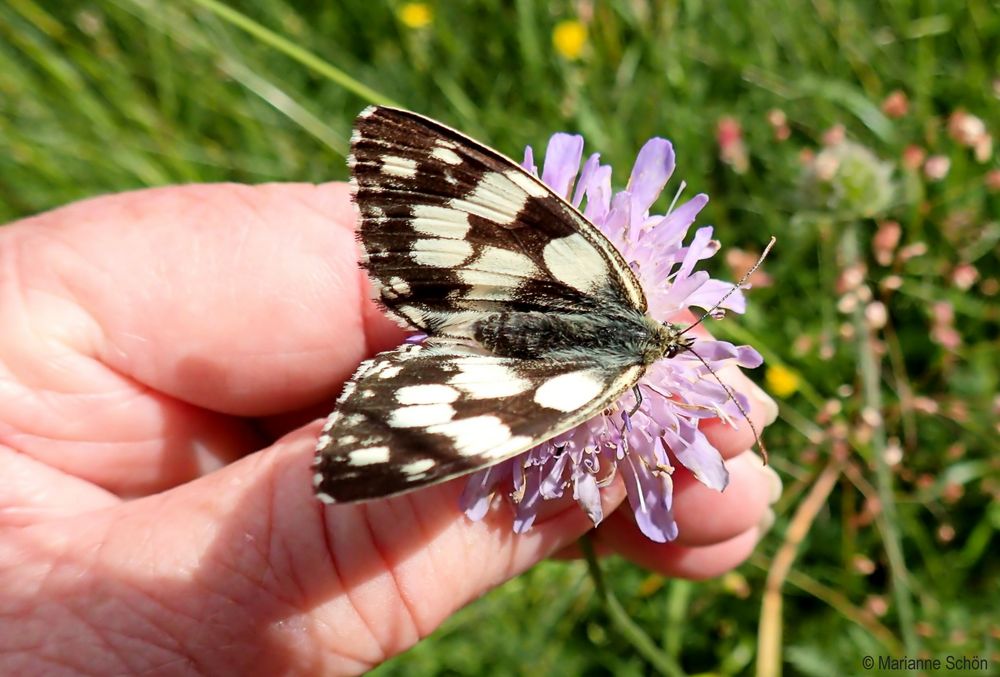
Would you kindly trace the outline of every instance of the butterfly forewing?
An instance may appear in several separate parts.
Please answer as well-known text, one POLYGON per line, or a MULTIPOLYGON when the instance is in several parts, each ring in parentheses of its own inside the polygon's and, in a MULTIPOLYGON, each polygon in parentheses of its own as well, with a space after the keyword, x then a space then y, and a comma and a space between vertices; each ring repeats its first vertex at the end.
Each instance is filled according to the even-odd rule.
POLYGON ((359 117, 352 143, 352 177, 361 214, 360 238, 368 270, 385 306, 411 326, 444 336, 456 335, 453 324, 472 320, 481 313, 509 309, 532 310, 590 310, 609 303, 627 305, 645 311, 645 298, 633 274, 607 239, 569 204, 511 160, 438 123, 409 112, 385 108, 369 108, 359 117))
POLYGON ((363 363, 345 389, 320 438, 317 450, 315 481, 319 497, 328 502, 362 500, 395 494, 488 466, 522 452, 597 415, 637 381, 644 368, 633 356, 619 355, 613 337, 621 315, 642 319, 647 303, 636 278, 610 242, 572 206, 508 158, 436 122, 405 111, 375 106, 359 115, 352 141, 351 172, 361 219, 359 234, 364 264, 385 308, 409 327, 428 333, 427 344, 402 346, 363 363), (606 336, 603 358, 567 340, 567 336, 606 336))

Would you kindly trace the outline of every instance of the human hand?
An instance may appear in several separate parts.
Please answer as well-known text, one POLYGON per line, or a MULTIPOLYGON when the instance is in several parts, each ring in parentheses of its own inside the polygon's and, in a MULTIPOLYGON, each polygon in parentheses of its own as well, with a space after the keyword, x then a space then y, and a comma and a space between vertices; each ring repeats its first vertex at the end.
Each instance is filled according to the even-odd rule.
MULTIPOLYGON (((0 674, 52 672, 357 673, 409 648, 470 600, 572 544, 593 526, 573 501, 551 506, 526 535, 511 533, 509 507, 501 506, 480 523, 469 522, 457 507, 463 479, 391 499, 327 507, 313 497, 310 465, 318 429, 339 387, 364 357, 397 344, 404 334, 368 300, 366 277, 357 267, 353 230, 355 218, 345 185, 198 185, 126 193, 80 202, 0 229, 0 674)), ((779 481, 752 453, 749 428, 714 424, 704 430, 727 460, 732 483, 722 495, 700 485, 681 467, 674 476, 678 541, 655 545, 638 532, 627 509, 612 513, 593 534, 596 544, 667 575, 696 578, 718 575, 747 558, 766 526, 779 481)), ((759 429, 776 414, 773 403, 736 372, 722 376, 752 399, 751 418, 759 429)), ((625 498, 620 483, 604 490, 605 515, 625 498)))

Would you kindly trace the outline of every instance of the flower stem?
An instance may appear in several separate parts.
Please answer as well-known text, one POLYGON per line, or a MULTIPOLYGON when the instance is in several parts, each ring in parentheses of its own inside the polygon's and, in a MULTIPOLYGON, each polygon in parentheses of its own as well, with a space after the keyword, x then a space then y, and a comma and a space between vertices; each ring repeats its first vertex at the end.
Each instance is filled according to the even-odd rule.
MULTIPOLYGON (((864 411, 874 413, 868 419, 873 431, 870 442, 875 470, 876 486, 882 508, 875 520, 881 532, 892 577, 892 585, 902 637, 907 655, 916 655, 919 647, 914 627, 914 614, 909 586, 909 578, 902 550, 900 534, 897 528, 898 521, 892 475, 885 457, 886 433, 884 425, 881 386, 881 365, 873 349, 871 332, 864 313, 864 304, 858 302, 851 316, 857 342, 859 376, 861 380, 864 411)), ((856 222, 848 225, 841 241, 841 251, 844 267, 861 265, 861 258, 858 230, 859 226, 856 222)))
POLYGON ((615 596, 605 585, 600 565, 590 538, 585 535, 579 539, 579 547, 583 553, 597 593, 601 600, 602 604, 612 623, 621 634, 659 673, 675 677, 684 677, 685 673, 678 663, 659 649, 655 643, 629 616, 615 596))
POLYGON ((783 542, 769 565, 762 602, 760 616, 756 673, 757 677, 780 677, 782 668, 783 601, 782 588, 790 574, 800 546, 826 502, 840 475, 844 459, 833 456, 813 484, 807 496, 799 505, 787 528, 783 542))

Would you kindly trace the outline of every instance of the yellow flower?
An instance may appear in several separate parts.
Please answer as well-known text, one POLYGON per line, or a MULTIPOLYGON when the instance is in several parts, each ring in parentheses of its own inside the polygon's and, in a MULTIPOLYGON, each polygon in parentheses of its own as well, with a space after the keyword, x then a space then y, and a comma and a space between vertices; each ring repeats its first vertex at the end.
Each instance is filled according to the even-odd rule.
POLYGON ((573 19, 559 22, 555 27, 552 38, 555 49, 564 57, 571 60, 579 58, 586 44, 587 38, 587 29, 580 21, 573 19))
POLYGON ((765 379, 769 390, 779 397, 784 398, 789 396, 798 390, 799 384, 799 377, 797 373, 781 365, 767 368, 765 379))
POLYGON ((414 29, 419 29, 424 27, 431 23, 433 16, 432 10, 427 4, 418 2, 410 2, 402 5, 398 14, 400 21, 409 28, 414 29))

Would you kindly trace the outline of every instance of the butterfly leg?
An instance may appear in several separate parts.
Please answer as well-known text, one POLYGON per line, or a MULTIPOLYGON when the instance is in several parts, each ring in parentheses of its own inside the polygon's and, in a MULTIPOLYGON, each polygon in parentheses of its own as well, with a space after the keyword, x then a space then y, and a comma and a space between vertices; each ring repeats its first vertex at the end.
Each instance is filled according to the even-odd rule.
POLYGON ((640 390, 637 384, 632 390, 636 401, 634 405, 630 410, 621 412, 622 424, 619 430, 621 437, 624 450, 628 453, 628 442, 627 433, 632 431, 631 416, 635 414, 639 409, 643 401, 641 390, 640 390))
POLYGON ((633 407, 629 412, 629 416, 634 415, 638 411, 641 406, 643 402, 643 398, 641 390, 637 384, 631 388, 636 401, 633 407))

